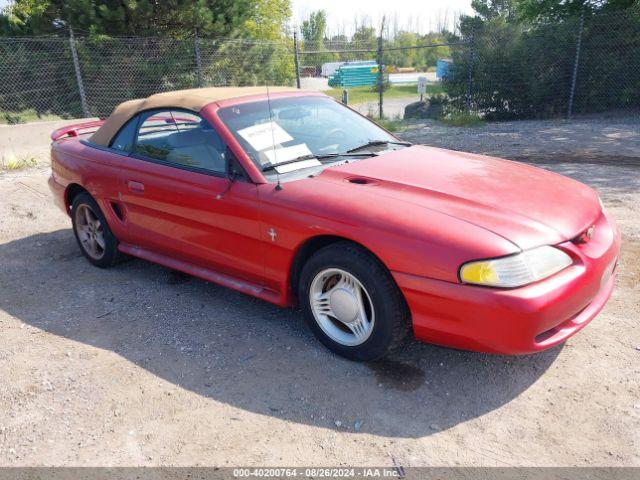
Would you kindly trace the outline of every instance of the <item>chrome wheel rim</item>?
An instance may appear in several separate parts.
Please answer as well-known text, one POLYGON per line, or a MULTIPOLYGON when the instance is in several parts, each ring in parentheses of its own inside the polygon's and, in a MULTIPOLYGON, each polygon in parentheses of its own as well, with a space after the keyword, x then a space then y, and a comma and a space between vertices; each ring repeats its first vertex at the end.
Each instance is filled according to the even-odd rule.
POLYGON ((81 204, 75 213, 76 227, 77 234, 81 245, 86 254, 95 260, 99 260, 104 256, 105 250, 104 229, 99 219, 93 210, 87 204, 81 204))
POLYGON ((320 271, 314 278, 311 284, 309 295, 310 304, 315 319, 322 331, 334 341, 345 346, 356 346, 365 342, 370 336, 373 330, 375 321, 375 313, 371 299, 367 291, 358 279, 348 272, 337 268, 331 268, 320 271))

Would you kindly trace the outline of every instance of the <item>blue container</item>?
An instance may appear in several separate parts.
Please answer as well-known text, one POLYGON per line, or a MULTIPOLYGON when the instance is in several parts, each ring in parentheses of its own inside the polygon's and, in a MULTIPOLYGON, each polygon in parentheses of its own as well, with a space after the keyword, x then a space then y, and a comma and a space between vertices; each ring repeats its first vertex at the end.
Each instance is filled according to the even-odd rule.
POLYGON ((440 59, 437 61, 436 72, 436 77, 439 79, 444 79, 448 76, 450 72, 450 67, 453 60, 447 59, 440 59))
POLYGON ((378 65, 373 61, 360 61, 343 65, 336 70, 334 74, 329 77, 329 86, 336 88, 347 88, 365 86, 372 86, 377 83, 378 73, 378 65))

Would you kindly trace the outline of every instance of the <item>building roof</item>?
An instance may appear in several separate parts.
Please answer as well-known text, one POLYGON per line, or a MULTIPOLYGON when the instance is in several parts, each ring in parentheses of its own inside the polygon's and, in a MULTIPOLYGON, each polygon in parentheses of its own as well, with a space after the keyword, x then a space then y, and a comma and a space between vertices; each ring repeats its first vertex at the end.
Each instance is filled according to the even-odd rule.
MULTIPOLYGON (((155 94, 143 99, 137 99, 124 102, 117 106, 109 117, 105 120, 103 124, 91 137, 90 142, 108 147, 113 137, 127 121, 141 111, 159 108, 182 108, 198 112, 207 105, 213 102, 245 96, 267 94, 267 86, 259 86, 257 87, 217 87, 181 90, 155 94)), ((268 92, 292 92, 297 90, 291 87, 268 87, 268 92)))

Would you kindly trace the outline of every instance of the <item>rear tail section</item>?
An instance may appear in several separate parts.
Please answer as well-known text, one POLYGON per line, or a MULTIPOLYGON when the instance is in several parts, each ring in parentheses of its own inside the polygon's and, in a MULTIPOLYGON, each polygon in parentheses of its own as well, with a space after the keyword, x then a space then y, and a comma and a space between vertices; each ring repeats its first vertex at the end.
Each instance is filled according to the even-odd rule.
POLYGON ((92 133, 104 123, 104 120, 95 120, 92 121, 69 125, 56 130, 51 133, 51 138, 54 142, 63 138, 68 137, 77 137, 81 134, 92 133))

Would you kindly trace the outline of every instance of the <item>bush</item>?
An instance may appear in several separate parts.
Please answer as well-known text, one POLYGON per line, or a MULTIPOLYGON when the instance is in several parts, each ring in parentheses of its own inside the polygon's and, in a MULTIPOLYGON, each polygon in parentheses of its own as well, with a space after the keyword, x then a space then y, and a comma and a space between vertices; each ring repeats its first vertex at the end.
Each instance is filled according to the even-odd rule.
POLYGON ((11 153, 2 158, 0 162, 0 171, 3 170, 9 171, 26 169, 37 166, 38 162, 37 158, 28 156, 19 157, 11 153))
POLYGON ((370 111, 367 115, 367 117, 380 126, 390 132, 396 132, 402 129, 402 120, 399 118, 385 118, 379 119, 374 113, 370 111))
MULTIPOLYGON (((572 17, 552 23, 527 24, 511 22, 499 17, 492 20, 477 22, 473 36, 469 26, 463 36, 470 42, 473 37, 473 49, 467 45, 453 50, 450 74, 443 86, 458 110, 466 109, 470 61, 472 66, 471 105, 488 120, 559 117, 567 113, 575 59, 577 37, 580 18, 572 17)), ((617 108, 633 108, 640 104, 640 55, 634 54, 640 41, 640 15, 629 10, 608 14, 599 14, 585 19, 573 111, 579 113, 597 112, 617 108)))
POLYGON ((459 112, 452 112, 448 114, 442 118, 442 122, 450 126, 459 127, 474 127, 482 125, 484 121, 480 116, 474 113, 463 112, 457 111, 459 112))

